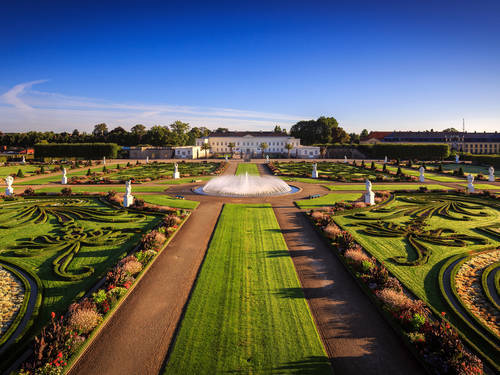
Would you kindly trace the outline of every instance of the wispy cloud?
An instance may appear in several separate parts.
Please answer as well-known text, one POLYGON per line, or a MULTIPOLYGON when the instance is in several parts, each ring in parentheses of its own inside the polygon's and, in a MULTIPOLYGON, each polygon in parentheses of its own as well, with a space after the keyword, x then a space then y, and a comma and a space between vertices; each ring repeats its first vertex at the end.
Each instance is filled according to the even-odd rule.
POLYGON ((124 103, 105 101, 93 98, 69 96, 63 94, 31 89, 33 85, 43 83, 47 80, 39 80, 18 84, 0 96, 4 105, 0 107, 0 114, 3 119, 0 123, 0 127, 5 131, 18 131, 32 129, 43 130, 71 130, 75 128, 90 130, 94 123, 105 122, 112 126, 132 126, 138 123, 142 123, 146 125, 161 124, 168 124, 176 120, 188 121, 192 126, 227 127, 234 129, 271 129, 276 123, 286 127, 306 117, 301 117, 285 114, 243 110, 230 108, 183 106, 163 104, 124 103))
POLYGON ((48 81, 46 80, 35 80, 37 81, 32 81, 16 85, 0 97, 7 103, 15 107, 20 110, 33 110, 33 108, 24 102, 20 97, 26 90, 30 88, 34 85, 43 83, 48 81))

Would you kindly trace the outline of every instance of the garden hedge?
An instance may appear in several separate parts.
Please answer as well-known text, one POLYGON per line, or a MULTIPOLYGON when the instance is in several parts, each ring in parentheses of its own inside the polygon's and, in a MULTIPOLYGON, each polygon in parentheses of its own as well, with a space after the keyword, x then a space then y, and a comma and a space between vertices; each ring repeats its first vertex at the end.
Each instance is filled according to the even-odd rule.
POLYGON ((411 144, 389 143, 380 143, 371 145, 366 144, 357 146, 358 150, 365 154, 367 157, 377 159, 382 159, 386 156, 391 159, 398 159, 439 160, 444 159, 448 157, 450 153, 449 145, 445 144, 411 144))
POLYGON ((462 154, 462 158, 463 160, 472 161, 472 164, 479 165, 483 165, 489 167, 490 165, 496 168, 500 168, 500 155, 497 154, 493 155, 486 155, 466 154, 462 154))
POLYGON ((102 159, 103 157, 110 158, 116 158, 119 147, 114 143, 82 143, 78 144, 62 143, 49 143, 45 144, 35 144, 34 149, 36 158, 57 157, 69 158, 70 157, 82 158, 88 160, 102 159))

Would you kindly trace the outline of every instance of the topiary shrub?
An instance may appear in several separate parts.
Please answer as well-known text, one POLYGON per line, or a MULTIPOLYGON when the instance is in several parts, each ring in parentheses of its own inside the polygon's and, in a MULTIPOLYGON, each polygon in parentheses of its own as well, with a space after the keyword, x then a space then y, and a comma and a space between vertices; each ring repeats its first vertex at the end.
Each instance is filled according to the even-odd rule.
POLYGON ((66 187, 61 189, 61 195, 66 196, 71 196, 72 194, 72 189, 70 187, 66 187))
POLYGON ((23 194, 26 196, 31 196, 35 195, 35 190, 31 187, 29 187, 25 189, 23 194))
POLYGON ((21 178, 25 177, 24 173, 23 173, 22 169, 18 169, 18 171, 16 175, 16 177, 21 178))

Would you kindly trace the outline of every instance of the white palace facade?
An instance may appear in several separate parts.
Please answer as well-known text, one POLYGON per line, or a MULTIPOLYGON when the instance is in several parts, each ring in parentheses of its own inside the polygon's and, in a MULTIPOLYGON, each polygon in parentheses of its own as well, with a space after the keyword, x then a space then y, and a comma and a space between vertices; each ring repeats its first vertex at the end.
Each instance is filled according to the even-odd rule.
POLYGON ((232 152, 236 154, 248 154, 257 156, 262 154, 261 144, 265 143, 269 146, 265 151, 266 154, 287 156, 289 151, 285 146, 290 143, 293 147, 290 152, 290 156, 298 158, 319 158, 320 154, 320 148, 316 146, 304 146, 300 145, 300 139, 298 139, 282 133, 259 131, 255 132, 237 131, 230 131, 222 133, 213 133, 206 137, 196 138, 196 146, 200 147, 204 144, 210 145, 210 153, 215 154, 227 154, 232 152), (235 144, 231 151, 230 144, 235 144))

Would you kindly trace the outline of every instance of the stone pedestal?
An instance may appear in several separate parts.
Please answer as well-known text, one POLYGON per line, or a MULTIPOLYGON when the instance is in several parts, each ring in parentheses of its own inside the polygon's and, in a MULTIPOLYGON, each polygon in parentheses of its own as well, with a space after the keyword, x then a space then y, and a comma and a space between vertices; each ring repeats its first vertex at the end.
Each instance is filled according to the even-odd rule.
POLYGON ((6 188, 5 193, 6 196, 10 196, 13 195, 14 192, 12 186, 11 188, 10 186, 6 188))
POLYGON ((475 189, 473 184, 469 183, 467 186, 467 191, 470 193, 474 193, 475 189))
POLYGON ((424 175, 420 175, 419 178, 419 182, 424 183, 425 182, 425 178, 424 175))
POLYGON ((370 205, 374 205, 375 203, 375 193, 372 191, 364 193, 364 202, 370 205))
POLYGON ((180 173, 177 171, 176 170, 173 174, 173 178, 175 179, 179 179, 180 177, 180 173))
POLYGON ((488 180, 490 182, 495 182, 495 176, 493 175, 489 175, 488 180))
POLYGON ((67 177, 65 176, 63 176, 61 180, 61 184, 64 185, 68 184, 67 183, 67 177))
POLYGON ((124 196, 123 205, 124 207, 128 207, 132 205, 134 201, 134 199, 133 195, 129 194, 128 194, 124 196))
POLYGON ((312 174, 312 178, 317 179, 318 177, 318 171, 315 169, 313 169, 312 174))

